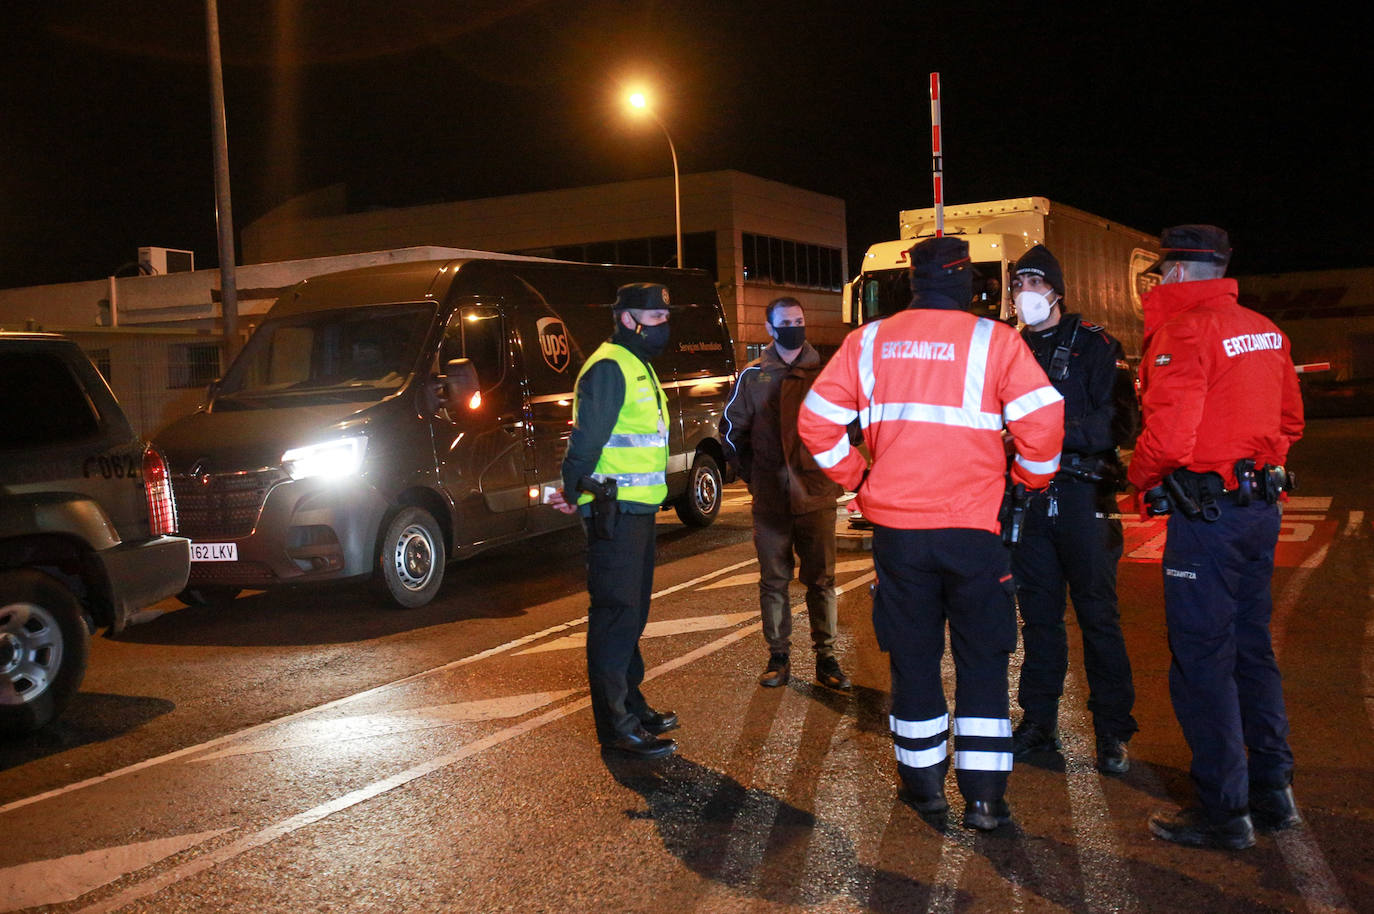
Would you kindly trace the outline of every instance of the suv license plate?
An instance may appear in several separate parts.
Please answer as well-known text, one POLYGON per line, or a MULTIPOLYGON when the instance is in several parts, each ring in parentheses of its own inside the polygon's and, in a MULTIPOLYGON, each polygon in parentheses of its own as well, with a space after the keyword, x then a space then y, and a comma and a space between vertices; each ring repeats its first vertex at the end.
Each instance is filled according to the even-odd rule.
POLYGON ((191 560, 197 562, 224 562, 237 560, 237 543, 191 543, 191 560))

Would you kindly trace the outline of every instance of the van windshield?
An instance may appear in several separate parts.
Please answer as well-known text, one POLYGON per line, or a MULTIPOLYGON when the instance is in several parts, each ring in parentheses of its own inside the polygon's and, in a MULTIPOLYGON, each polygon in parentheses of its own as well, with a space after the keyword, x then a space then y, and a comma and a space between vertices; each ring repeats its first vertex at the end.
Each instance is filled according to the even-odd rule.
POLYGON ((222 380, 216 402, 224 408, 260 408, 328 402, 362 402, 379 400, 405 386, 418 361, 420 348, 436 312, 432 303, 342 309, 315 312, 266 321, 258 328, 222 380))

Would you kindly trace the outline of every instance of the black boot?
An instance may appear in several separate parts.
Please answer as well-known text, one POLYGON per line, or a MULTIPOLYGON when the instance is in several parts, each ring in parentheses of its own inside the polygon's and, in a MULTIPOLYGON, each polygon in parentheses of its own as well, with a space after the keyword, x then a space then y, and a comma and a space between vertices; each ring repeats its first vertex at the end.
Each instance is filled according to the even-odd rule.
POLYGON ((1279 831, 1293 827, 1302 822, 1291 786, 1285 788, 1252 790, 1249 797, 1250 811, 1254 826, 1261 831, 1268 832, 1279 831))
POLYGON ((759 684, 766 687, 778 687, 786 684, 790 677, 790 668, 789 655, 784 653, 773 653, 764 672, 759 678, 759 684))
POLYGON ((982 831, 991 831, 999 827, 1010 824, 1012 820, 1009 805, 1004 798, 991 801, 977 800, 967 800, 962 824, 966 827, 982 831))
POLYGON ((1151 833, 1162 839, 1186 846, 1229 849, 1243 849, 1253 846, 1256 838, 1249 813, 1225 816, 1208 814, 1206 810, 1196 807, 1192 807, 1173 813, 1158 811, 1149 817, 1148 824, 1151 833))
POLYGON ((1061 750, 1061 743, 1058 736, 1057 727, 1023 719, 1014 732, 1012 750, 1014 758, 1021 758, 1028 755, 1061 750))

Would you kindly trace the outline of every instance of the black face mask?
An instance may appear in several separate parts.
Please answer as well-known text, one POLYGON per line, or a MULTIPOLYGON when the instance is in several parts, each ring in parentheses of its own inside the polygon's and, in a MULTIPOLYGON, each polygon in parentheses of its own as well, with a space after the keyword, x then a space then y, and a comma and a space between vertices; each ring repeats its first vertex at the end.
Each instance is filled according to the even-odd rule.
POLYGON ((641 339, 643 347, 647 355, 651 358, 657 357, 665 350, 670 338, 671 329, 669 323, 665 321, 664 323, 653 325, 636 324, 636 331, 641 339))
POLYGON ((794 350, 801 348, 805 340, 805 326, 792 326, 782 327, 772 326, 776 336, 777 345, 783 349, 794 350))

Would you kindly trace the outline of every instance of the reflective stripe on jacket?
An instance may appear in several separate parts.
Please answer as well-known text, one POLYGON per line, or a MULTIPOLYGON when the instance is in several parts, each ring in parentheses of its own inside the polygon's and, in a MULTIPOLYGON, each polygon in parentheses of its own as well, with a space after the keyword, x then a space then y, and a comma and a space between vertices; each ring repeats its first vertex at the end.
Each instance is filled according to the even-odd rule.
POLYGON ((906 529, 970 528, 996 532, 1006 466, 1002 430, 1009 429, 1017 451, 1011 470, 1014 480, 1042 489, 1058 469, 1064 425, 1063 401, 1013 327, 956 310, 913 308, 853 330, 814 383, 797 420, 802 439, 826 473, 851 491, 861 485, 856 503, 866 518, 884 526, 906 529), (846 426, 858 417, 872 465, 850 444, 846 426))
MULTIPOLYGON (((653 368, 623 346, 609 341, 602 343, 582 367, 579 377, 598 361, 611 361, 618 366, 625 380, 625 398, 610 437, 603 447, 592 476, 599 480, 616 479, 618 500, 656 506, 661 505, 667 496, 666 473, 668 450, 667 425, 664 416, 666 398, 653 368)), ((578 504, 587 504, 593 500, 592 494, 585 491, 579 494, 578 504)), ((577 404, 575 400, 573 422, 577 419, 577 404)))

